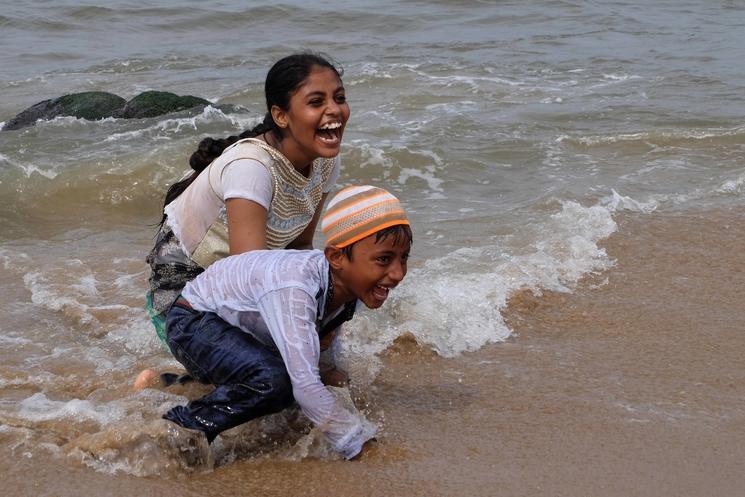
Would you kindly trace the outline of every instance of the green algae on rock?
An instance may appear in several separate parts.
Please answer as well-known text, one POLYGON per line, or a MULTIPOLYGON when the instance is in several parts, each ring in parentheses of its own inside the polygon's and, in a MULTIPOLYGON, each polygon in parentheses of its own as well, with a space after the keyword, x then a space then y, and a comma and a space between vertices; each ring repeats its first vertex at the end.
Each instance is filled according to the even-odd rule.
POLYGON ((39 120, 49 120, 61 116, 70 116, 90 120, 96 120, 111 117, 128 102, 125 99, 114 94, 94 91, 70 94, 53 99, 44 100, 24 110, 6 123, 2 130, 14 130, 33 125, 39 120))
POLYGON ((69 94, 53 99, 44 100, 26 109, 7 122, 1 131, 15 130, 34 125, 40 120, 49 120, 62 116, 69 116, 89 120, 97 120, 111 117, 120 118, 148 118, 180 111, 207 106, 211 104, 208 100, 190 95, 180 96, 170 92, 154 91, 147 91, 140 94, 128 101, 121 97, 107 92, 94 91, 69 94))
POLYGON ((189 95, 185 96, 180 96, 173 93, 160 91, 146 91, 136 96, 126 103, 122 109, 117 112, 115 117, 128 118, 146 118, 189 109, 197 107, 204 107, 211 104, 210 102, 202 98, 189 95))

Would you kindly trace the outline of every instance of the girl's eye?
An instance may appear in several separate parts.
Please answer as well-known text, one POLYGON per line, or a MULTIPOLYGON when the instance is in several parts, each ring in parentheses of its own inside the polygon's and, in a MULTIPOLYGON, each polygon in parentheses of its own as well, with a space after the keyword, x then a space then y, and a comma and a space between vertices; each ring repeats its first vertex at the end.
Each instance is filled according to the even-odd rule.
POLYGON ((341 94, 336 96, 335 97, 335 101, 340 104, 346 102, 346 96, 341 94))
POLYGON ((309 104, 313 106, 318 106, 322 104, 322 100, 320 99, 313 99, 309 101, 309 104))

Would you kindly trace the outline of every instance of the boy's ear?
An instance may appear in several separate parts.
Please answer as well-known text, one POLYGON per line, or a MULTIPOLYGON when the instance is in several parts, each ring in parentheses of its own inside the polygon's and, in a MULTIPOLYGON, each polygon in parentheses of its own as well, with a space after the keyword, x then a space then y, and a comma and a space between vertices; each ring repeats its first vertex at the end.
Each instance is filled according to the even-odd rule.
POLYGON ((330 265, 333 269, 338 270, 342 269, 343 259, 346 257, 340 248, 328 247, 328 246, 324 248, 324 253, 330 265))

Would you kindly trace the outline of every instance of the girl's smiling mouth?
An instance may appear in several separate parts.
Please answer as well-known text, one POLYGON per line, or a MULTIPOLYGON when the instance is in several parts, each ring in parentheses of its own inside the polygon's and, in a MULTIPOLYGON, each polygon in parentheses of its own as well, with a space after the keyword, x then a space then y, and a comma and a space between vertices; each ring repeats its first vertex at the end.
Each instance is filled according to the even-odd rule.
POLYGON ((341 142, 343 130, 342 122, 336 121, 334 122, 328 122, 317 129, 317 135, 324 144, 330 146, 337 146, 341 142))

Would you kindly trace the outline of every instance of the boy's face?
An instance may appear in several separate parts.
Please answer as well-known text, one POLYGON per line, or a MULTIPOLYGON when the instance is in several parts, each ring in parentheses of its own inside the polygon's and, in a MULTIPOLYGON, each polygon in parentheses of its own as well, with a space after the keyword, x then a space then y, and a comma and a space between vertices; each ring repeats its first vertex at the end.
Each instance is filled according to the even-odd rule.
POLYGON ((343 281, 345 288, 368 307, 373 309, 378 308, 382 305, 388 296, 390 289, 394 288, 403 279, 407 272, 407 265, 411 244, 408 240, 399 239, 396 245, 396 236, 389 236, 377 242, 374 234, 357 242, 352 248, 352 255, 350 259, 344 256, 339 259, 341 270, 338 274, 343 281))

